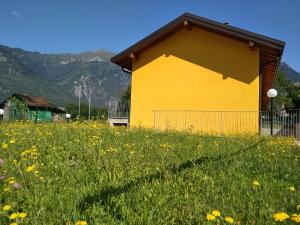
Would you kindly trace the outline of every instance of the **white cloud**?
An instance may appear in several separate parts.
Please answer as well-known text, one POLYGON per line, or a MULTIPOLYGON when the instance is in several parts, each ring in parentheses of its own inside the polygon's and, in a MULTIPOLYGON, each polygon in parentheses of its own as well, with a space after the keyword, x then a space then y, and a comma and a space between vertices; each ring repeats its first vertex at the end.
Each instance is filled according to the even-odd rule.
POLYGON ((22 15, 14 10, 12 10, 11 13, 11 15, 15 16, 19 18, 22 18, 22 15))

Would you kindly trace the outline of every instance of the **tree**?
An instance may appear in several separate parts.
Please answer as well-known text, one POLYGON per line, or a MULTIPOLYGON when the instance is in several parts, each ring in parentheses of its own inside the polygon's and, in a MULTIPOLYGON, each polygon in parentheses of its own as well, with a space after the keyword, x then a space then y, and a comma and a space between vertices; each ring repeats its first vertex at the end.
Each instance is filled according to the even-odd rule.
POLYGON ((274 103, 276 108, 279 109, 283 106, 287 109, 295 109, 295 108, 299 109, 300 107, 300 86, 297 85, 291 81, 286 79, 286 76, 284 72, 280 70, 278 70, 274 84, 274 88, 278 91, 278 96, 274 99, 274 103))
MULTIPOLYGON (((81 115, 80 119, 85 119, 83 120, 89 119, 89 114, 91 119, 96 119, 100 120, 105 121, 107 120, 107 116, 108 112, 107 113, 107 108, 103 108, 91 107, 89 113, 89 107, 87 104, 81 103, 80 105, 81 111, 81 115)), ((71 114, 71 118, 77 118, 78 112, 78 108, 77 104, 71 103, 72 104, 68 104, 66 107, 67 112, 71 114)))
POLYGON ((15 107, 17 111, 18 118, 19 120, 27 118, 26 117, 26 112, 28 108, 26 104, 24 103, 26 102, 24 102, 18 98, 14 96, 10 98, 10 101, 13 102, 15 107))
POLYGON ((131 84, 129 85, 128 86, 123 92, 121 95, 121 100, 129 100, 130 102, 131 94, 131 84))

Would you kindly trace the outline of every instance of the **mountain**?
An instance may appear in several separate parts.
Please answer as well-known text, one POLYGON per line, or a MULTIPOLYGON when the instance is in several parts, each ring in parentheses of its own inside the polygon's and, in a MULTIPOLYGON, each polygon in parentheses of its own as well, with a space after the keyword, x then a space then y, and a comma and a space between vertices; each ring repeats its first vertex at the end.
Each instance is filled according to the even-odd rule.
POLYGON ((283 62, 281 63, 280 64, 280 70, 284 72, 286 74, 286 78, 289 80, 294 81, 292 82, 299 83, 300 81, 300 73, 296 71, 287 64, 288 63, 283 62))
POLYGON ((92 52, 84 52, 76 54, 42 54, 38 52, 32 52, 17 48, 11 48, 6 46, 0 45, 0 102, 14 93, 33 95, 39 95, 44 97, 58 106, 65 106, 66 104, 78 101, 79 89, 79 85, 81 85, 81 98, 82 102, 86 102, 91 93, 91 104, 94 106, 104 106, 110 98, 118 98, 122 92, 130 83, 131 78, 129 74, 123 72, 120 67, 110 62, 110 58, 115 54, 104 50, 99 50, 92 52))

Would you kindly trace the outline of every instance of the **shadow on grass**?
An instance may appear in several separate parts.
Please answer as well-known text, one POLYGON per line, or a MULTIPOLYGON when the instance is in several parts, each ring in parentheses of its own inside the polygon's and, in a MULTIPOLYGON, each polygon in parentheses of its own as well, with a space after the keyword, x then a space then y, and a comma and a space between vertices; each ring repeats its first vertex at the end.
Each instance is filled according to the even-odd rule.
POLYGON ((122 221, 122 216, 121 209, 111 201, 110 201, 112 197, 118 196, 124 193, 128 192, 133 188, 148 182, 150 183, 155 180, 165 180, 165 174, 171 174, 175 175, 187 169, 189 169, 199 165, 202 165, 209 161, 217 161, 223 159, 230 158, 241 153, 254 148, 260 143, 258 142, 248 147, 241 149, 238 151, 232 153, 220 155, 213 157, 204 156, 199 158, 195 160, 189 160, 179 165, 174 165, 163 171, 157 172, 146 176, 142 176, 130 181, 123 185, 117 186, 108 186, 100 190, 99 192, 93 193, 85 197, 79 202, 78 207, 81 212, 82 213, 91 206, 96 203, 101 204, 111 216, 117 220, 122 221))

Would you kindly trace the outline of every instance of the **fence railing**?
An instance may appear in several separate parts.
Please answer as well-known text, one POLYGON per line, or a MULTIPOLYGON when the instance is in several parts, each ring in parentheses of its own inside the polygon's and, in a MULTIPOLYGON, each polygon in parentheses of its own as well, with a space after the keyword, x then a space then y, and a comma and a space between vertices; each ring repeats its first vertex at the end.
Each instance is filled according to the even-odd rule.
POLYGON ((129 118, 130 110, 130 101, 128 100, 110 100, 108 103, 108 118, 111 119, 127 119, 129 118))
MULTIPOLYGON (((271 130, 271 112, 247 111, 210 111, 188 110, 153 110, 154 126, 155 129, 164 130, 170 129, 175 130, 187 130, 210 133, 252 133, 260 133, 264 135, 269 135, 271 130)), ((298 140, 300 136, 299 121, 299 109, 295 110, 282 110, 273 112, 273 134, 279 136, 295 136, 298 140)))
MULTIPOLYGON (((273 112, 273 134, 277 136, 291 136, 295 137, 300 140, 300 129, 299 125, 300 119, 300 110, 298 109, 291 109, 289 110, 282 110, 273 112)), ((269 135, 271 132, 271 112, 264 112, 266 111, 260 113, 262 114, 260 115, 261 119, 261 128, 260 130, 262 135, 269 135)))

